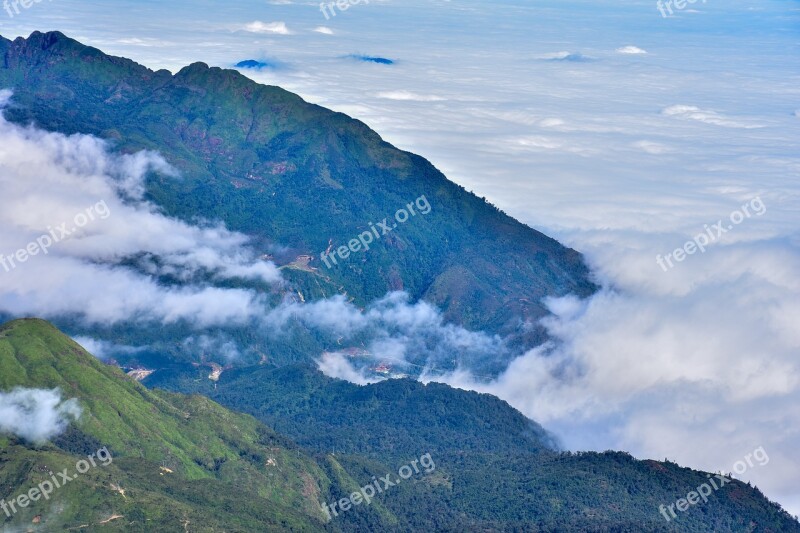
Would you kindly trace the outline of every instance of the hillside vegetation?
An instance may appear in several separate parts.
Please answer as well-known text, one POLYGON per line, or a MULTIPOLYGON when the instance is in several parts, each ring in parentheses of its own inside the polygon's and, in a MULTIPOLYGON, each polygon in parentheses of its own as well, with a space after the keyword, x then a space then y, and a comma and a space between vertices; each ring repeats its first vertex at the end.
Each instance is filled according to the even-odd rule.
POLYGON ((520 223, 449 180, 426 159, 391 146, 362 122, 307 102, 279 87, 259 85, 237 72, 194 63, 174 75, 164 70, 155 72, 126 59, 109 56, 56 32, 34 33, 28 39, 0 40, 0 87, 14 88, 14 104, 5 112, 9 120, 64 133, 93 134, 112 141, 117 151, 155 150, 180 171, 182 179, 151 178, 148 195, 169 214, 188 220, 199 218, 224 221, 229 228, 252 235, 265 251, 271 242, 289 248, 275 259, 285 266, 304 253, 313 256, 317 274, 302 269, 286 272, 308 301, 344 292, 362 306, 393 290, 406 289, 413 299, 425 299, 441 308, 449 321, 471 328, 517 335, 531 343, 541 341, 542 331, 520 329, 520 319, 534 321, 546 313, 541 301, 545 296, 587 295, 596 290, 579 253, 520 223), (431 213, 413 219, 365 253, 328 270, 318 258, 330 245, 340 246, 424 194, 430 203, 431 213))

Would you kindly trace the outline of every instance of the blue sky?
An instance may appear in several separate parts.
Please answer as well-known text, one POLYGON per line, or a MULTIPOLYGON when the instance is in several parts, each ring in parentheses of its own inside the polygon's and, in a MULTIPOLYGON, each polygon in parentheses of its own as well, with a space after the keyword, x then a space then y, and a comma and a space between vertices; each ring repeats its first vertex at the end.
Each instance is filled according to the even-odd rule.
POLYGON ((495 384, 477 384, 466 374, 438 378, 461 386, 491 390, 554 431, 573 449, 627 449, 638 457, 668 458, 696 468, 727 471, 748 453, 763 445, 771 461, 744 474, 795 514, 800 514, 800 411, 800 212, 800 150, 800 2, 785 0, 706 0, 662 17, 654 1, 369 1, 326 19, 316 2, 104 1, 55 0, 34 5, 11 18, 0 10, 0 33, 8 37, 56 29, 114 55, 123 55, 153 68, 176 70, 196 60, 225 67, 250 58, 279 66, 243 73, 260 82, 280 85, 312 101, 363 120, 393 144, 427 157, 453 180, 485 197, 517 218, 584 252, 605 289, 589 302, 554 301, 550 332, 561 342, 547 353, 533 352, 520 359, 495 384), (655 261, 758 198, 767 209, 730 229, 704 253, 692 255, 665 272, 655 261), (571 379, 556 378, 548 360, 574 367, 571 379), (390 58, 392 65, 355 61, 353 55, 390 58))

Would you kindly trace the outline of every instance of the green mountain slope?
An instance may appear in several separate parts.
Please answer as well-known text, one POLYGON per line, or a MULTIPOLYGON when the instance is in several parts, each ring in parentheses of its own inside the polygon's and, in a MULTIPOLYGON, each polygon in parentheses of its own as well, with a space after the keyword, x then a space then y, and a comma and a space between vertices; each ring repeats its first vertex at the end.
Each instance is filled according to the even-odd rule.
MULTIPOLYGON (((252 414, 311 451, 326 453, 336 450, 339 463, 357 479, 369 479, 368 473, 389 472, 407 458, 427 451, 437 462, 435 483, 416 487, 413 491, 398 490, 384 501, 407 531, 696 531, 800 531, 800 525, 753 487, 735 480, 712 495, 707 504, 694 507, 668 523, 659 512, 659 506, 673 504, 708 481, 708 475, 667 462, 638 461, 625 453, 560 453, 551 448, 552 441, 540 427, 497 398, 435 384, 424 385, 410 380, 392 380, 364 387, 326 377, 308 365, 278 368, 254 367, 224 373, 216 388, 204 390, 223 405, 252 414)), ((175 373, 157 373, 148 378, 148 384, 184 390, 207 386, 196 375, 175 373)), ((380 525, 365 515, 347 515, 341 519, 352 528, 380 525)))
POLYGON ((151 180, 148 194, 169 213, 189 220, 198 217, 223 220, 229 227, 256 237, 265 246, 269 241, 291 248, 279 261, 287 264, 303 253, 313 256, 317 273, 297 269, 286 273, 311 300, 344 291, 362 305, 393 290, 404 289, 415 299, 424 298, 442 308, 448 320, 470 327, 528 336, 529 343, 541 340, 541 331, 528 332, 519 328, 520 318, 535 319, 543 315, 542 297, 574 293, 585 296, 594 290, 580 254, 523 225, 448 180, 424 158, 394 148, 361 122, 312 104, 280 88, 256 84, 239 73, 194 63, 173 76, 167 71, 154 72, 127 59, 108 56, 56 32, 34 33, 27 39, 0 39, 0 86, 15 90, 14 106, 7 111, 8 119, 66 133, 89 133, 113 140, 120 151, 151 149, 159 151, 185 178, 180 180, 151 180), (427 216, 414 218, 361 257, 349 260, 328 271, 318 257, 331 244, 339 246, 424 194, 433 208, 427 216))
POLYGON ((84 413, 72 429, 40 450, 12 438, 3 438, 0 454, 0 494, 12 497, 49 478, 40 465, 47 465, 49 470, 75 469, 76 458, 106 446, 114 458, 112 465, 95 469, 55 494, 53 499, 27 509, 15 518, 29 524, 35 515, 44 516, 49 532, 62 525, 96 524, 114 514, 126 517, 114 520, 113 526, 123 530, 147 530, 156 523, 163 530, 183 530, 182 521, 192 522, 191 531, 315 530, 320 528, 325 517, 317 504, 331 483, 322 467, 289 442, 249 416, 235 414, 202 397, 150 391, 115 368, 104 365, 48 323, 37 320, 19 320, 0 327, 0 392, 19 387, 45 389, 60 388, 65 398, 78 398, 84 413), (124 496, 110 485, 124 488, 124 496))
POLYGON ((391 380, 367 387, 359 387, 347 382, 328 378, 310 366, 290 366, 279 369, 261 368, 231 372, 217 389, 207 393, 222 403, 252 414, 284 434, 290 434, 298 444, 323 452, 333 449, 380 458, 398 459, 426 450, 439 455, 455 453, 470 453, 491 450, 497 454, 530 453, 556 448, 556 444, 543 428, 494 396, 459 390, 437 383, 424 384, 411 380, 391 380), (337 416, 326 416, 344 406, 337 416))
MULTIPOLYGON (((60 529, 139 531, 748 531, 800 531, 800 526, 756 489, 735 480, 715 493, 708 502, 668 524, 658 513, 658 505, 671 503, 706 481, 706 475, 668 463, 637 461, 623 453, 563 454, 550 449, 547 434, 503 402, 489 396, 403 380, 362 387, 326 378, 310 367, 250 368, 224 374, 215 395, 222 401, 271 421, 302 443, 305 451, 249 416, 232 413, 205 398, 148 390, 115 369, 99 362, 44 320, 17 320, 0 327, 0 393, 16 388, 60 388, 64 398, 77 398, 85 413, 65 434, 37 447, 12 436, 0 436, 0 493, 10 502, 64 469, 74 473, 77 461, 106 445, 114 460, 89 470, 54 492, 48 501, 38 501, 4 520, 7 530, 55 531, 60 529), (369 506, 362 505, 328 518, 319 504, 337 502, 381 478, 398 480, 403 467, 426 455, 431 459, 424 470, 378 494, 369 506)), ((198 383, 189 375, 173 374, 171 382, 162 378, 161 385, 198 383)))

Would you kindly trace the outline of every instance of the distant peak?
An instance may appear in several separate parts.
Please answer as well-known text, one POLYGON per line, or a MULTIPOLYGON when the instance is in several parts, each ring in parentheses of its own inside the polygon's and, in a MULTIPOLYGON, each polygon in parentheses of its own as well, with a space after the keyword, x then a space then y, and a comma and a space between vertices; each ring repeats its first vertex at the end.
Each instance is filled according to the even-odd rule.
POLYGON ((57 42, 63 40, 74 41, 68 37, 60 31, 53 31, 47 32, 33 31, 28 38, 28 40, 41 40, 49 42, 57 42))
POLYGON ((36 36, 45 36, 53 38, 59 38, 70 39, 65 34, 60 31, 56 30, 43 32, 36 30, 31 33, 31 37, 36 36))
POLYGON ((203 62, 194 62, 180 70, 183 72, 192 72, 209 70, 210 69, 209 65, 203 62))
POLYGON ((14 39, 13 43, 20 48, 38 48, 42 50, 47 50, 58 43, 64 43, 69 46, 86 48, 86 46, 58 31, 40 32, 42 31, 33 31, 27 39, 21 36, 14 39))
POLYGON ((385 65, 392 65, 396 63, 396 61, 392 59, 381 57, 364 55, 356 54, 352 54, 346 57, 363 62, 368 62, 380 64, 385 65))
POLYGON ((241 61, 234 65, 238 68, 243 68, 261 70, 259 69, 267 68, 273 66, 267 62, 250 59, 248 60, 241 61))

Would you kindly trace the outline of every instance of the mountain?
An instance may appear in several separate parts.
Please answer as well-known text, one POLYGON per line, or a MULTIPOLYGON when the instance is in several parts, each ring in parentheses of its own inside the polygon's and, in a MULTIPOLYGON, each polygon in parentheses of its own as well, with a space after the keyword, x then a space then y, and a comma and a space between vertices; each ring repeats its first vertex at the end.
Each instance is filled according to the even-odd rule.
MULTIPOLYGON (((145 380, 149 385, 187 391, 202 390, 227 407, 249 413, 314 453, 334 453, 348 472, 364 472, 361 479, 369 479, 369 472, 389 472, 407 458, 424 451, 432 455, 443 484, 430 491, 425 485, 413 493, 399 493, 386 498, 386 504, 403 526, 397 531, 699 531, 800 531, 800 525, 751 485, 733 481, 714 493, 713 500, 667 523, 659 511, 708 482, 709 474, 688 469, 671 462, 639 461, 624 452, 572 453, 558 451, 552 438, 539 426, 497 398, 433 383, 425 385, 411 380, 390 380, 363 387, 327 377, 311 366, 297 365, 276 368, 263 366, 227 371, 213 388, 202 373, 157 373, 145 380)), ((354 531, 364 523, 373 531, 386 525, 367 516, 344 529, 354 531)), ((348 514, 343 522, 357 518, 348 514)))
POLYGON ((11 499, 50 478, 49 472, 75 471, 77 460, 106 446, 113 460, 109 465, 96 467, 55 492, 49 501, 42 500, 9 518, 0 513, 0 523, 13 527, 29 527, 38 515, 40 522, 34 530, 50 531, 87 524, 93 527, 115 516, 103 529, 130 531, 197 531, 320 530, 325 519, 318 502, 331 484, 324 468, 286 439, 248 416, 236 414, 201 396, 186 396, 148 390, 114 367, 104 365, 47 322, 36 320, 18 320, 0 327, 0 391, 7 392, 19 387, 27 389, 60 389, 64 398, 76 398, 84 413, 67 432, 44 446, 33 446, 14 437, 0 436, 0 494, 11 499))
POLYGON ((147 196, 171 215, 186 220, 222 220, 229 228, 250 235, 263 250, 283 247, 273 255, 292 285, 285 295, 300 295, 305 302, 344 293, 361 307, 393 290, 406 290, 414 301, 422 299, 441 308, 448 322, 510 336, 528 346, 542 342, 544 334, 535 321, 547 313, 541 301, 545 296, 590 295, 595 289, 580 254, 519 222, 450 181, 427 160, 391 146, 362 122, 307 102, 279 87, 259 85, 237 72, 194 63, 174 75, 164 69, 156 72, 127 59, 109 56, 56 32, 35 32, 28 38, 0 39, 0 86, 14 90, 13 105, 5 111, 8 120, 59 132, 92 134, 111 141, 117 151, 155 150, 180 171, 182 179, 150 179, 147 196), (324 250, 337 248, 424 195, 431 211, 404 224, 367 253, 327 268, 319 258, 324 250), (311 256, 310 268, 290 268, 305 256, 311 256))
POLYGON ((50 531, 73 528, 131 531, 456 531, 770 531, 800 531, 800 525, 751 486, 734 480, 714 494, 714 500, 668 524, 657 511, 707 481, 707 475, 667 463, 635 460, 625 453, 558 453, 544 430, 495 397, 401 379, 363 387, 327 378, 311 367, 251 368, 224 374, 215 395, 224 403, 252 413, 282 430, 300 446, 247 415, 236 414, 201 396, 149 390, 114 367, 102 364, 47 322, 28 318, 0 326, 0 402, 8 414, 5 395, 15 390, 59 390, 63 398, 78 402, 83 414, 61 435, 35 446, 15 436, 0 435, 0 490, 9 502, 64 470, 75 472, 78 461, 103 448, 113 460, 92 468, 52 494, 5 519, 5 528, 50 531), (322 503, 338 502, 385 477, 391 485, 370 503, 336 515, 322 511, 322 503), (407 483, 399 483, 405 466, 410 476, 407 483), (415 475, 410 465, 427 467, 415 475))
POLYGON ((239 369, 224 373, 214 387, 201 373, 184 375, 159 371, 142 382, 149 387, 202 393, 234 409, 250 413, 304 447, 321 452, 336 450, 353 454, 364 454, 375 458, 396 460, 423 449, 441 455, 456 453, 478 453, 488 450, 498 454, 534 453, 558 448, 555 440, 540 426, 494 396, 455 389, 439 383, 424 384, 408 379, 394 379, 363 387, 327 377, 310 365, 292 365, 279 368, 259 367, 239 369))
MULTIPOLYGON (((88 325, 77 316, 58 316, 59 327, 135 348, 128 359, 158 369, 141 385, 112 365, 102 364, 47 321, 18 319, 0 327, 0 399, 59 393, 84 414, 51 440, 31 445, 18 430, 0 436, 0 490, 10 498, 50 479, 53 471, 72 468, 97 450, 107 449, 114 462, 88 471, 52 496, 3 519, 6 530, 259 531, 798 531, 797 523, 753 487, 734 480, 671 522, 658 512, 707 482, 709 475, 666 462, 638 461, 624 453, 561 453, 544 429, 495 397, 403 379, 363 387, 325 377, 307 362, 331 347, 307 331, 275 342, 253 327, 230 328, 224 335, 253 352, 229 367, 207 366, 222 356, 186 345, 188 337, 219 334, 180 323, 157 324, 132 321, 110 326, 88 325), (346 499, 385 477, 388 481, 370 504, 346 509, 346 499)), ((536 320, 545 315, 544 296, 589 295, 596 289, 579 254, 518 222, 447 179, 426 160, 389 145, 363 123, 306 102, 281 88, 259 85, 236 72, 196 63, 176 73, 153 71, 124 58, 114 58, 56 32, 34 33, 27 39, 0 39, 0 86, 15 90, 7 119, 52 131, 97 135, 121 153, 154 149, 182 174, 179 180, 151 174, 146 198, 179 220, 216 220, 250 237, 256 248, 280 264, 286 283, 277 289, 225 281, 223 286, 256 288, 266 300, 312 302, 340 294, 363 308, 399 288, 442 309, 448 322, 503 335, 522 348, 546 340, 536 320), (365 254, 326 268, 319 260, 321 251, 341 246, 397 210, 424 198, 431 208, 365 254)), ((0 427, 53 424, 49 416, 2 419, 0 427)), ((489 365, 494 373, 506 366, 500 353, 489 365)), ((179 287, 180 278, 157 281, 179 287)), ((462 354, 445 354, 453 362, 462 354)))

